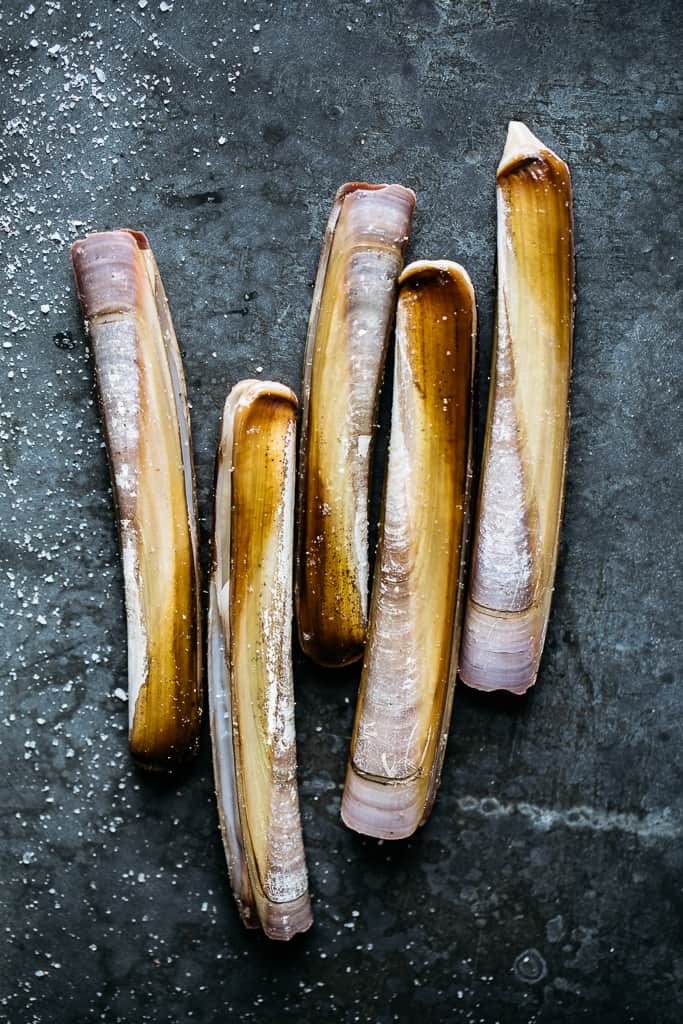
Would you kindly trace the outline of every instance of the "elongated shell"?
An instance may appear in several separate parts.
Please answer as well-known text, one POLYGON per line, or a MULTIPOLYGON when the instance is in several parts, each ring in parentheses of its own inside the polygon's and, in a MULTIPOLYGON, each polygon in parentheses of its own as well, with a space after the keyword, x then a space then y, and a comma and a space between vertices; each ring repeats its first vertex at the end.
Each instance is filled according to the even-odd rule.
POLYGON ((200 591, 193 458, 182 362, 164 290, 147 239, 141 233, 122 230, 95 234, 73 244, 72 257, 77 289, 92 348, 99 402, 116 506, 124 574, 128 640, 129 729, 131 755, 143 766, 155 770, 169 770, 195 753, 198 744, 201 710, 201 648, 200 591))
POLYGON ((471 578, 465 619, 460 674, 467 685, 486 690, 505 689, 522 694, 535 682, 547 627, 555 573, 564 484, 569 421, 568 400, 571 364, 574 280, 571 187, 568 166, 519 122, 511 122, 497 177, 498 233, 498 292, 495 345, 471 578))
POLYGON ((468 274, 458 264, 441 261, 412 263, 401 275, 396 324, 396 345, 390 446, 385 484, 382 529, 375 569, 368 637, 342 806, 343 821, 356 831, 379 838, 396 839, 411 835, 427 818, 437 790, 448 733, 457 668, 471 473, 471 408, 476 330, 475 295, 468 274))
POLYGON ((372 185, 352 183, 340 188, 328 223, 316 281, 306 345, 298 502, 298 532, 296 598, 299 637, 303 650, 318 663, 331 666, 348 664, 361 657, 367 628, 368 550, 368 489, 376 414, 388 340, 394 316, 396 287, 410 230, 415 200, 414 192, 399 185, 372 185))
POLYGON ((291 643, 296 417, 296 398, 290 390, 277 383, 246 380, 234 387, 225 404, 217 462, 214 525, 214 559, 210 587, 208 675, 214 767, 220 821, 232 886, 245 925, 262 928, 271 939, 286 939, 309 928, 312 922, 298 800, 291 643))

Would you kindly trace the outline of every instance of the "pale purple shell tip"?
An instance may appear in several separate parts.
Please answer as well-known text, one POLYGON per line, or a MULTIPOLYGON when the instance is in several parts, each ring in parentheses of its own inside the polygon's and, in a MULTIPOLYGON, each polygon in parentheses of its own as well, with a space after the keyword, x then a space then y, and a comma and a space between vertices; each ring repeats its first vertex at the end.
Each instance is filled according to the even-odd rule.
POLYGON ((485 691, 505 690, 518 695, 525 693, 536 681, 542 641, 538 634, 539 609, 533 608, 521 613, 509 613, 506 617, 500 613, 483 608, 470 602, 467 607, 460 655, 459 674, 462 681, 469 687, 485 691))
POLYGON ((281 941, 288 941, 298 934, 306 932, 312 927, 313 920, 309 894, 308 890, 299 897, 287 903, 282 904, 274 903, 269 903, 263 916, 262 925, 264 933, 271 939, 281 941))
POLYGON ((376 781, 360 775, 350 765, 347 775, 340 814, 345 825, 356 832, 377 839, 395 840, 407 838, 413 834, 421 823, 424 810, 423 802, 419 798, 419 787, 416 780, 393 783, 376 781))

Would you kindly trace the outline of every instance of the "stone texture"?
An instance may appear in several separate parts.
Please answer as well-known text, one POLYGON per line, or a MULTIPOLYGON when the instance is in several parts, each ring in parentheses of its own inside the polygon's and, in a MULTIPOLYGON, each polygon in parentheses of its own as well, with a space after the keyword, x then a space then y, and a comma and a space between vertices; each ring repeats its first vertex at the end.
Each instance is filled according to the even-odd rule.
POLYGON ((681 1000, 680 889, 683 820, 680 748, 680 454, 677 326, 680 322, 680 17, 676 3, 465 0, 216 3, 4 0, 0 8, 1 384, 0 671, 3 841, 0 847, 4 942, 0 951, 0 1018, 15 1024, 184 1021, 331 1021, 385 1024, 420 1020, 549 1024, 599 1020, 604 1024, 674 1024, 681 1000), (296 658, 301 793, 316 925, 304 939, 282 949, 242 930, 230 896, 217 829, 206 734, 199 761, 185 778, 166 785, 135 772, 126 752, 125 635, 121 573, 89 360, 70 278, 68 242, 88 231, 129 225, 148 232, 166 286, 185 360, 191 399, 205 559, 214 451, 223 397, 240 377, 262 373, 299 389, 306 320, 324 225, 336 188, 347 179, 399 181, 417 190, 418 206, 409 257, 452 258, 466 265, 477 289, 480 317, 479 423, 483 422, 493 305, 495 169, 509 117, 522 119, 571 164, 578 240, 578 294, 567 504, 554 608, 538 685, 526 698, 489 697, 459 688, 440 797, 427 827, 405 845, 364 841, 341 827, 339 808, 358 672, 322 672, 296 658))

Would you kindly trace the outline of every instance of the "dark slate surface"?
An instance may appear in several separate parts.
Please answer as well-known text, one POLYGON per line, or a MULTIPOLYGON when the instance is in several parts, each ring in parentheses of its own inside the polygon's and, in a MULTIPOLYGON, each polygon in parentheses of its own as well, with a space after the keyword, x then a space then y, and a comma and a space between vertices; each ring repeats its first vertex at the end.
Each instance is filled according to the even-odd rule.
POLYGON ((680 266, 680 14, 677 3, 441 0, 285 3, 3 0, 0 8, 1 450, 2 793, 0 1018, 12 1022, 341 1021, 575 1022, 663 1024, 680 1020, 681 809, 679 511, 681 501, 677 391, 680 266), (324 223, 337 185, 348 179, 397 180, 416 188, 418 205, 411 256, 453 257, 468 266, 479 295, 482 399, 486 392, 493 296, 495 167, 510 116, 523 119, 570 162, 575 182, 579 289, 567 505, 555 603, 539 685, 526 699, 488 698, 460 688, 440 797, 428 826, 411 841, 395 846, 362 840, 341 828, 338 809, 358 675, 354 670, 332 675, 296 660, 301 791, 316 923, 309 936, 281 949, 241 929, 229 894, 212 793, 207 739, 189 777, 164 786, 133 771, 126 752, 124 608, 107 474, 86 347, 70 282, 68 243, 86 231, 127 225, 148 231, 172 302, 192 399, 202 523, 206 540, 214 448, 222 400, 238 378, 261 372, 298 388, 307 315, 324 223))

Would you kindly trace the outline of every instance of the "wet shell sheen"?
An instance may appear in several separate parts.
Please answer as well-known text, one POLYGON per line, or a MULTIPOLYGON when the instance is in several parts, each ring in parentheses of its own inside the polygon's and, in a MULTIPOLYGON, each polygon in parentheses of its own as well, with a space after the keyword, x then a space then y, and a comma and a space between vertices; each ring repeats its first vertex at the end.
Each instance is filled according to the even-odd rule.
POLYGON ((91 235, 73 245, 72 256, 76 285, 92 349, 99 400, 117 513, 125 586, 128 641, 129 733, 132 756, 145 768, 168 770, 194 753, 198 743, 201 708, 201 629, 194 477, 189 420, 182 363, 164 290, 147 239, 141 233, 122 230, 91 235))
POLYGON ((547 627, 553 588, 563 496, 569 420, 568 403, 571 363, 574 281, 571 188, 568 166, 520 123, 512 121, 497 177, 498 238, 498 289, 494 356, 469 594, 465 618, 460 674, 466 684, 485 690, 505 689, 521 694, 535 682, 547 627))
POLYGON ((398 184, 376 186, 352 183, 340 188, 328 224, 319 266, 310 317, 305 358, 298 508, 296 601, 299 636, 304 651, 318 663, 332 666, 348 664, 362 655, 367 626, 368 554, 368 489, 377 404, 394 310, 397 283, 411 226, 415 195, 398 184))
POLYGON ((437 790, 450 721, 457 664, 471 473, 471 408, 476 322, 475 295, 468 275, 458 264, 443 261, 412 263, 401 275, 396 324, 396 345, 390 445, 386 475, 381 536, 374 576, 368 637, 342 807, 344 823, 362 833, 389 840, 409 836, 427 818, 437 790))
POLYGON ((214 556, 210 587, 209 636, 209 690, 214 767, 220 821, 233 893, 246 926, 261 927, 270 938, 287 939, 311 926, 312 922, 298 800, 291 645, 296 418, 296 398, 288 388, 272 382, 243 381, 234 388, 226 401, 217 460, 214 530, 214 556))

